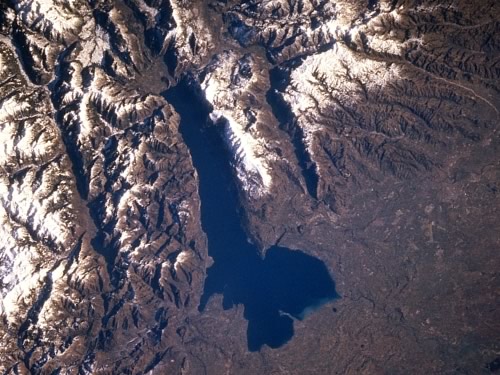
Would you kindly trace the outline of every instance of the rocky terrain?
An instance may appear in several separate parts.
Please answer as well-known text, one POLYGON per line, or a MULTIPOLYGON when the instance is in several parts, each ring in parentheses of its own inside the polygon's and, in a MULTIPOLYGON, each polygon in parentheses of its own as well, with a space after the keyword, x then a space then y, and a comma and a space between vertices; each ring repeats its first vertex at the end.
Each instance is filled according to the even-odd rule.
POLYGON ((0 3, 0 374, 488 374, 500 371, 500 239, 498 232, 500 173, 500 2, 483 0, 473 5, 461 0, 433 1, 210 0, 13 0, 0 3), (180 84, 189 88, 184 100, 204 109, 203 123, 192 125, 217 130, 223 143, 238 203, 236 207, 246 236, 262 258, 273 245, 301 250, 323 262, 334 279, 339 297, 294 322, 295 336, 283 346, 248 352, 246 319, 243 305, 223 306, 221 295, 212 296, 199 312, 207 271, 213 263, 202 220, 199 175, 181 129, 181 112, 170 98, 180 84))

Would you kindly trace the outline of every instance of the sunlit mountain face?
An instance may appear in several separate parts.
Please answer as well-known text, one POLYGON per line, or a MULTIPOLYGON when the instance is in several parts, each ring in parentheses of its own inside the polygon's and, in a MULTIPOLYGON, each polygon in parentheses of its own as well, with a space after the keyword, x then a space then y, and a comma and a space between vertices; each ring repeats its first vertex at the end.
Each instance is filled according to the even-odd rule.
POLYGON ((0 5, 0 374, 488 374, 500 371, 499 255, 500 163, 500 3, 496 1, 361 1, 253 0, 245 1, 143 0, 5 0, 0 5))

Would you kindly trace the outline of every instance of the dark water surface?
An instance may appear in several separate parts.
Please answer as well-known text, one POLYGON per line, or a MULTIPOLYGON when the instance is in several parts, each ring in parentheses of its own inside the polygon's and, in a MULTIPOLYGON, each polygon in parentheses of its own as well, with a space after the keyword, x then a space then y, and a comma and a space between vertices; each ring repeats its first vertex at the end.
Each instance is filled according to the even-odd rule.
POLYGON ((225 310, 236 304, 244 304, 244 316, 248 321, 247 339, 249 351, 257 351, 265 344, 272 348, 280 347, 293 337, 293 318, 302 319, 307 311, 337 297, 334 284, 323 262, 302 252, 276 246, 269 249, 264 260, 260 258, 256 247, 248 242, 238 214, 238 199, 232 176, 227 152, 216 126, 205 126, 210 109, 206 102, 197 93, 198 88, 188 80, 184 80, 175 87, 166 92, 165 96, 181 116, 180 131, 190 151, 200 179, 201 212, 202 226, 208 237, 209 254, 214 260, 214 264, 209 270, 200 307, 201 312, 211 296, 218 293, 224 296, 223 302, 225 310))

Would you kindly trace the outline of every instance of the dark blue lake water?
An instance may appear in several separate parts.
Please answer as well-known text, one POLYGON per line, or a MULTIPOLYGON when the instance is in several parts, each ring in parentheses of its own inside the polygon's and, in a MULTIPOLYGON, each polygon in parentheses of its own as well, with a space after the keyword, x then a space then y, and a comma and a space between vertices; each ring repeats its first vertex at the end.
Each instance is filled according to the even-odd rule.
POLYGON ((244 304, 244 316, 248 321, 247 339, 249 351, 257 351, 264 345, 274 348, 280 347, 293 337, 293 319, 302 319, 305 313, 313 309, 326 301, 336 298, 335 284, 323 262, 302 252, 280 247, 273 247, 269 249, 264 260, 260 258, 256 247, 247 241, 247 236, 241 225, 237 192, 235 188, 227 151, 219 132, 215 126, 205 126, 210 108, 197 93, 198 88, 185 80, 166 92, 165 96, 181 116, 180 131, 192 155, 194 165, 198 172, 200 180, 201 212, 202 226, 208 237, 209 254, 214 260, 214 264, 208 271, 204 292, 199 309, 203 311, 210 297, 216 294, 223 294, 223 305, 226 310, 237 304, 244 304))

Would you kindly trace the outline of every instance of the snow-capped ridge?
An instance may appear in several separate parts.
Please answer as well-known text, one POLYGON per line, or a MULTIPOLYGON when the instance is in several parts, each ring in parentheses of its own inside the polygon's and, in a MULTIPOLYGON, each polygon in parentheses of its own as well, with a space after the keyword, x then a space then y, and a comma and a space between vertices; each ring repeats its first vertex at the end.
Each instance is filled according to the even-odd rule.
POLYGON ((238 179, 243 190, 253 197, 259 197, 269 193, 272 186, 271 163, 277 157, 267 149, 259 130, 259 123, 253 124, 248 118, 244 110, 245 105, 243 99, 250 96, 253 89, 260 84, 258 73, 253 71, 254 62, 249 55, 239 56, 231 51, 225 51, 216 57, 212 63, 201 86, 207 101, 212 104, 214 109, 209 118, 215 123, 221 123, 224 127, 223 131, 224 137, 232 156, 232 162, 238 179), (241 98, 243 104, 236 104, 241 98))
POLYGON ((269 167, 265 165, 259 151, 263 151, 258 143, 249 132, 245 131, 244 127, 233 119, 229 114, 223 112, 215 111, 210 114, 211 120, 215 122, 222 120, 224 124, 224 133, 227 144, 232 153, 234 159, 233 162, 237 172, 238 177, 242 183, 244 188, 252 190, 252 184, 257 182, 262 185, 263 191, 267 191, 270 187, 272 182, 272 178, 270 174, 269 167))

